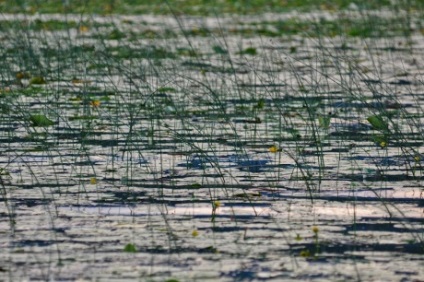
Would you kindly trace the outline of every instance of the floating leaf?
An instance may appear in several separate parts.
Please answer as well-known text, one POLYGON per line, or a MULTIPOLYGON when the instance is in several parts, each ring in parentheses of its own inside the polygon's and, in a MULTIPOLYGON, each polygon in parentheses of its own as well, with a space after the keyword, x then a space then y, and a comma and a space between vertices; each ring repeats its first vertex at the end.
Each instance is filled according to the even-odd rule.
POLYGON ((256 48, 252 47, 249 47, 245 49, 238 53, 244 55, 249 55, 253 56, 257 54, 257 52, 256 48))
POLYGON ((318 119, 319 123, 319 127, 324 129, 328 129, 330 127, 331 117, 329 116, 320 116, 318 119))
POLYGON ((44 78, 42 77, 32 77, 29 82, 32 85, 36 85, 45 84, 46 82, 44 78))
POLYGON ((201 253, 219 253, 218 249, 216 247, 212 246, 208 246, 208 247, 203 248, 198 251, 201 253))
POLYGON ((193 183, 191 186, 192 189, 198 189, 202 188, 202 185, 198 183, 193 183))
POLYGON ((19 80, 26 78, 30 78, 30 75, 28 73, 22 72, 17 72, 16 74, 16 78, 19 80))
POLYGON ((261 98, 261 100, 260 98, 255 106, 252 107, 255 109, 263 109, 265 106, 265 99, 261 98))
POLYGON ((295 240, 297 241, 301 241, 302 239, 303 238, 299 235, 301 234, 296 234, 295 240))
POLYGON ((375 115, 367 118, 367 121, 372 125, 374 129, 379 130, 388 130, 388 123, 384 121, 382 117, 379 115, 375 115))
POLYGON ((124 252, 134 253, 137 252, 136 248, 134 244, 128 243, 124 248, 124 252))
POLYGON ((306 249, 304 251, 303 249, 300 253, 300 256, 306 258, 310 257, 311 255, 310 251, 306 249))
POLYGON ((212 48, 215 53, 220 54, 227 54, 228 52, 228 51, 219 46, 213 46, 212 48))
POLYGON ((117 29, 115 29, 111 31, 108 36, 108 39, 113 40, 118 40, 126 37, 125 33, 124 33, 117 29))
POLYGON ((44 115, 38 114, 34 115, 31 115, 30 118, 29 118, 32 123, 33 126, 40 126, 45 127, 54 125, 55 123, 44 115))

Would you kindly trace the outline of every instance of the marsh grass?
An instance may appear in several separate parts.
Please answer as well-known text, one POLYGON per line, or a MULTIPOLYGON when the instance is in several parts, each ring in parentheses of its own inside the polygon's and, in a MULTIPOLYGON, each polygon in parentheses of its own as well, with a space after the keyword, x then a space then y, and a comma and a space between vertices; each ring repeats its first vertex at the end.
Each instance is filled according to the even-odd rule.
MULTIPOLYGON (((73 269, 61 278, 59 269, 73 266, 86 251, 73 253, 67 249, 70 236, 105 242, 110 256, 151 254, 149 274, 154 278, 174 277, 184 266, 177 265, 164 275, 155 266, 166 267, 175 253, 184 257, 195 253, 203 259, 242 261, 243 257, 266 261, 268 256, 284 254, 284 269, 289 273, 297 271, 306 260, 335 263, 328 254, 350 260, 346 252, 351 252, 355 268, 363 267, 359 251, 370 247, 363 233, 374 228, 363 209, 369 209, 378 214, 376 226, 389 234, 391 240, 403 233, 396 246, 379 244, 383 239, 377 235, 371 250, 394 252, 398 246, 405 256, 423 252, 422 218, 417 214, 422 206, 422 101, 423 81, 420 69, 423 19, 419 2, 409 1, 383 5, 386 10, 380 12, 361 5, 337 12, 324 11, 292 17, 230 16, 221 12, 239 10, 239 1, 223 2, 210 10, 209 4, 197 1, 200 15, 212 10, 214 18, 187 17, 180 12, 195 13, 187 1, 177 8, 168 2, 157 3, 169 16, 165 24, 150 17, 90 16, 100 8, 105 13, 128 11, 129 3, 87 1, 76 8, 74 1, 58 9, 50 2, 21 1, 18 6, 7 6, 6 13, 19 11, 64 12, 63 17, 22 15, 19 21, 4 19, 0 27, 6 46, 1 52, 2 61, 0 102, 2 147, 0 185, 3 203, 2 216, 8 220, 8 271, 11 278, 63 279, 76 277, 73 269), (21 275, 16 245, 40 264, 44 274, 31 270, 21 275), (94 221, 83 214, 92 212, 93 207, 99 211, 124 209, 131 219, 120 217, 110 211, 94 221), (27 233, 21 227, 33 218, 27 208, 43 214, 37 217, 42 228, 32 227, 35 232, 27 233), (330 206, 342 213, 343 202, 353 213, 339 218, 320 214, 330 206), (78 220, 84 231, 75 231, 72 220, 78 220), (45 244, 48 259, 38 250, 45 244), (368 203, 382 208, 377 213, 368 203), (263 248, 258 238, 271 246, 263 248)), ((221 265, 222 271, 214 274, 224 279, 254 277, 261 271, 252 266, 230 270, 221 265)), ((248 14, 262 5, 262 1, 252 1, 240 10, 248 14)), ((262 12, 288 8, 270 0, 262 12)), ((92 244, 92 253, 101 257, 102 244, 92 244)), ((336 3, 321 9, 347 8, 346 2, 336 3)), ((313 268, 298 277, 321 271, 313 268)), ((141 270, 134 275, 140 279, 147 271, 141 270)), ((147 11, 159 11, 152 2, 147 11)), ((368 279, 356 271, 356 280, 368 279)), ((312 9, 318 4, 312 1, 305 9, 312 9)), ((421 272, 414 270, 409 278, 419 276, 421 272)))

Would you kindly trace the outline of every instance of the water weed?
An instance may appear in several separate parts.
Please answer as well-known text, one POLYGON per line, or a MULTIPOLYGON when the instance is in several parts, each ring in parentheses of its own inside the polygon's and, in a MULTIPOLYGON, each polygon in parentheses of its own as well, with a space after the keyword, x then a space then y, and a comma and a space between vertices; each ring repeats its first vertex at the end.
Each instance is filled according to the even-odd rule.
POLYGON ((3 41, 0 87, 0 216, 3 220, 1 257, 6 258, 1 270, 11 281, 24 279, 43 280, 105 279, 205 281, 316 279, 335 280, 415 280, 422 276, 423 233, 422 110, 422 6, 419 1, 406 1, 373 3, 336 1, 329 4, 313 1, 249 1, 223 1, 213 4, 202 1, 181 1, 177 7, 170 1, 65 1, 61 4, 27 0, 9 6, 1 3, 0 37, 3 41))

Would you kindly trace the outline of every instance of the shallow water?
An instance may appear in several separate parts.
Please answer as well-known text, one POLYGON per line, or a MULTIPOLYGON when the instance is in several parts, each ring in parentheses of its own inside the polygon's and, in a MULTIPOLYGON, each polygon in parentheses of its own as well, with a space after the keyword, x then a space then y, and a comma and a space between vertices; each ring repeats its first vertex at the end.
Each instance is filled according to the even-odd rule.
MULTIPOLYGON (((80 24, 89 27, 56 30, 52 27, 25 33, 26 28, 12 26, 0 32, 7 48, 0 51, 5 63, 1 83, 0 158, 2 197, 0 205, 1 259, 0 276, 10 280, 62 280, 117 279, 162 281, 173 278, 183 281, 272 281, 309 280, 418 281, 424 277, 424 214, 422 154, 423 35, 417 31, 408 38, 402 36, 370 38, 328 37, 316 38, 307 33, 281 37, 236 33, 233 29, 270 20, 287 20, 287 15, 273 15, 268 17, 208 19, 181 18, 186 38, 175 19, 158 17, 95 17, 84 19, 80 24), (50 126, 34 126, 29 119, 33 114, 44 114, 55 123, 50 126), (366 119, 383 113, 386 130, 376 128, 366 119), (31 84, 31 77, 42 75, 47 84, 31 84), (256 55, 238 54, 247 47, 255 48, 256 55), (134 244, 135 252, 124 252, 126 244, 134 244), (146 34, 150 29, 158 32, 150 38, 146 34), (210 30, 205 35, 199 31, 202 27, 210 30), (22 72, 24 77, 17 80, 16 72, 22 72), (166 29, 177 33, 166 37, 166 29)), ((300 20, 320 18, 316 14, 290 15, 300 20)), ((28 30, 35 19, 25 15, 28 30)), ((3 14, 5 22, 14 19, 3 14)))

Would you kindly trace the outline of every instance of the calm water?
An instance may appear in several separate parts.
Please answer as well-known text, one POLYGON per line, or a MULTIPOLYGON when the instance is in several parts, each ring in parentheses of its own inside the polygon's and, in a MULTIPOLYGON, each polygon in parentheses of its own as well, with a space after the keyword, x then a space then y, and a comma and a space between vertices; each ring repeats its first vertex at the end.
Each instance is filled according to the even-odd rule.
POLYGON ((117 279, 162 281, 173 278, 183 281, 337 280, 390 281, 418 281, 424 277, 424 230, 422 109, 424 42, 422 34, 373 38, 312 36, 308 31, 294 35, 269 36, 248 30, 275 30, 272 21, 332 19, 335 14, 297 14, 214 19, 184 18, 178 23, 170 17, 68 17, 66 26, 60 27, 63 16, 23 16, 20 25, 13 24, 14 17, 3 15, 1 84, 0 157, 2 196, 0 205, 1 259, 0 276, 10 280, 58 280, 117 279), (135 246, 135 252, 123 251, 128 244, 135 246), (41 126, 45 117, 53 124, 41 126))

